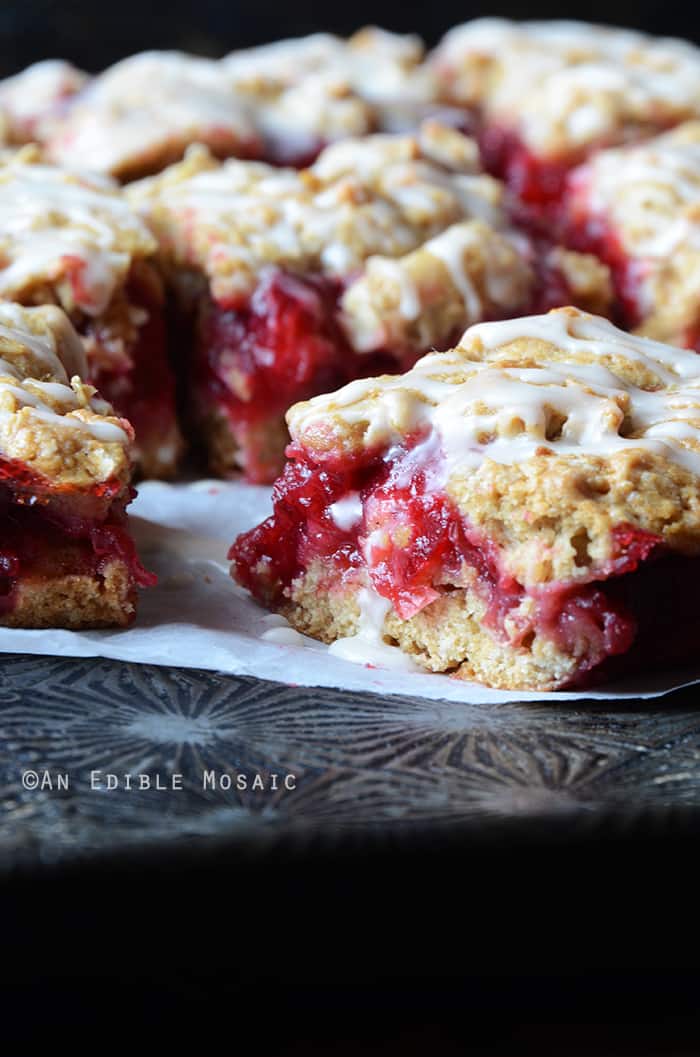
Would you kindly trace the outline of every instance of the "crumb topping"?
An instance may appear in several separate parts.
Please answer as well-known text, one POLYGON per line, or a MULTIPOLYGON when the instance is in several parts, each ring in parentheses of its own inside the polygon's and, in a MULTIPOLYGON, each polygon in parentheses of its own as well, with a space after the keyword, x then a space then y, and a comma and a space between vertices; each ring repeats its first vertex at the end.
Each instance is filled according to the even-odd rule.
POLYGON ((28 147, 0 161, 0 297, 27 300, 56 301, 69 312, 76 308, 93 317, 102 313, 124 281, 134 259, 147 257, 155 251, 156 244, 145 224, 134 212, 114 185, 104 178, 45 165, 39 161, 36 148, 28 147))
POLYGON ((700 50, 681 40, 650 37, 634 31, 570 21, 516 23, 497 18, 477 19, 449 31, 434 53, 431 64, 451 100, 482 108, 488 120, 518 130, 527 144, 543 156, 572 155, 596 143, 619 142, 640 131, 659 129, 700 113, 700 50))
POLYGON ((78 157, 89 160, 90 168, 122 177, 154 171, 180 157, 188 144, 202 141, 223 156, 234 154, 258 156, 267 148, 280 146, 283 153, 315 153, 321 144, 342 137, 367 133, 378 127, 379 103, 396 98, 427 103, 435 97, 434 78, 423 62, 423 48, 417 37, 396 35, 377 29, 366 29, 346 41, 324 33, 233 53, 222 60, 204 59, 173 51, 150 51, 124 59, 93 79, 63 115, 58 115, 46 133, 48 156, 66 164, 78 157))
POLYGON ((146 52, 126 58, 95 78, 62 118, 56 122, 47 143, 49 158, 69 165, 77 158, 83 159, 96 171, 120 175, 150 157, 157 159, 161 153, 179 155, 187 144, 200 139, 226 137, 231 151, 258 140, 254 124, 243 102, 236 97, 218 62, 177 52, 146 52))
POLYGON ((700 121, 685 123, 674 130, 637 146, 603 151, 570 174, 566 206, 574 222, 608 225, 632 266, 639 309, 645 332, 652 336, 683 344, 685 331, 700 318, 700 121))
POLYGON ((674 548, 700 553, 700 359, 697 355, 620 331, 606 320, 569 308, 538 316, 472 326, 452 352, 425 356, 407 375, 354 381, 333 395, 320 396, 292 408, 288 414, 291 436, 318 461, 372 456, 400 451, 416 437, 423 439, 405 456, 405 474, 428 473, 434 487, 449 492, 473 525, 504 549, 508 569, 525 585, 575 577, 581 560, 571 539, 585 532, 598 561, 610 556, 614 526, 629 523, 662 536, 674 548))
POLYGON ((215 299, 225 302, 244 297, 256 286, 261 269, 273 265, 304 271, 312 270, 345 279, 357 271, 373 253, 393 258, 409 252, 458 221, 475 217, 497 229, 508 226, 501 185, 491 178, 474 172, 473 141, 454 131, 428 122, 417 136, 377 136, 330 146, 308 170, 278 169, 258 163, 230 161, 218 165, 202 148, 192 148, 182 163, 129 188, 129 198, 149 220, 159 240, 163 254, 174 264, 200 270, 209 278, 215 299))
POLYGON ((78 488, 115 478, 127 483, 129 476, 129 450, 132 437, 129 424, 115 416, 111 408, 76 372, 84 373, 84 355, 81 343, 64 314, 53 306, 26 309, 11 303, 0 303, 0 452, 8 458, 19 460, 51 481, 52 485, 78 488))
POLYGON ((87 75, 63 60, 44 60, 31 65, 19 73, 0 82, 0 112, 5 116, 8 126, 8 136, 11 141, 20 143, 35 138, 41 138, 46 130, 46 126, 59 112, 62 105, 87 83, 87 75))
POLYGON ((409 349, 420 352, 445 340, 468 324, 490 315, 509 315, 526 304, 533 288, 534 274, 518 237, 497 231, 481 221, 473 220, 453 225, 412 252, 396 259, 384 256, 373 256, 368 259, 363 275, 349 286, 341 301, 344 325, 357 352, 367 352, 384 348, 409 349))

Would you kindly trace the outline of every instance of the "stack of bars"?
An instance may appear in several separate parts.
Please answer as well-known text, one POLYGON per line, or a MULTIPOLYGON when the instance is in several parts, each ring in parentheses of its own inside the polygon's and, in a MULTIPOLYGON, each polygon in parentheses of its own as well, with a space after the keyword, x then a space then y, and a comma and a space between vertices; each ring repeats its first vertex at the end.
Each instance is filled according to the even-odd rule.
POLYGON ((92 77, 58 60, 43 61, 0 84, 0 297, 3 307, 3 354, 2 485, 8 516, 3 535, 2 621, 33 626, 126 623, 134 616, 135 585, 148 583, 124 528, 131 475, 173 478, 187 449, 212 474, 274 485, 274 516, 235 542, 232 573, 258 600, 344 655, 394 659, 502 687, 553 689, 692 656, 698 628, 690 602, 700 531, 700 54, 690 43, 572 22, 516 24, 487 18, 456 27, 428 54, 418 38, 366 28, 347 40, 323 34, 206 59, 173 52, 145 52, 92 77), (65 536, 47 573, 48 523, 65 536))

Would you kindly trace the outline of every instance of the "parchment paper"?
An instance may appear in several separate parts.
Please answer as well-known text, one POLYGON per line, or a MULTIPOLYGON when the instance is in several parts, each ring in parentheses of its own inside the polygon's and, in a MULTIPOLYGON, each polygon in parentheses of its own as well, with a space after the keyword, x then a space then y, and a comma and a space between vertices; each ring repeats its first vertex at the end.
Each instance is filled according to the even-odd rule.
MULTIPOLYGON (((539 693, 497 691, 441 675, 386 670, 352 663, 329 654, 326 646, 305 638, 303 644, 285 645, 261 637, 281 620, 266 613, 229 578, 226 552, 237 533, 254 525, 270 512, 270 489, 243 484, 201 480, 183 485, 144 481, 131 508, 131 523, 144 564, 159 575, 159 586, 143 591, 137 622, 128 630, 75 632, 60 630, 0 629, 0 652, 83 657, 93 656, 254 676, 300 686, 323 686, 387 694, 398 694, 473 703, 539 700, 550 696, 539 693)), ((556 692, 556 700, 651 698, 700 680, 700 659, 694 669, 651 676, 585 692, 556 692)))

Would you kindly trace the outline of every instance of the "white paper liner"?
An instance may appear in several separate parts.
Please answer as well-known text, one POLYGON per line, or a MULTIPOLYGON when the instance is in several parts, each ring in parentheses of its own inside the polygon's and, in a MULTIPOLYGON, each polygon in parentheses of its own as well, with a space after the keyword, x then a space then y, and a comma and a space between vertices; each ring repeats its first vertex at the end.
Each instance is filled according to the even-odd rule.
POLYGON ((385 694, 397 694, 478 704, 516 701, 651 698, 700 681, 700 661, 695 669, 643 677, 584 692, 557 692, 551 695, 534 692, 489 690, 477 684, 435 674, 395 671, 360 665, 330 655, 326 646, 305 637, 303 645, 282 645, 260 637, 279 619, 271 617, 229 578, 226 553, 235 536, 270 514, 270 489, 238 483, 202 480, 186 484, 142 483, 131 509, 131 525, 145 566, 159 575, 159 586, 142 592, 136 624, 127 630, 91 631, 0 629, 0 652, 80 657, 102 657, 142 663, 195 668, 240 675, 249 675, 299 686, 322 686, 385 694))

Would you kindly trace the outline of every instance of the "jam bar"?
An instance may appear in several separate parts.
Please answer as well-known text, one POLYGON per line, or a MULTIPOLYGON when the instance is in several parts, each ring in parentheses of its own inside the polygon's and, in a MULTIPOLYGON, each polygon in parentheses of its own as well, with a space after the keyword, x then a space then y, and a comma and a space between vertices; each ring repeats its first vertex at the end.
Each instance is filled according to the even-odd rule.
POLYGON ((448 126, 428 121, 415 136, 376 135, 328 146, 309 169, 299 171, 240 161, 217 162, 203 150, 193 149, 182 163, 129 188, 130 200, 143 212, 160 243, 162 266, 195 333, 186 389, 190 415, 213 472, 226 475, 242 468, 251 481, 270 482, 281 469, 287 436, 284 415, 289 405, 363 375, 406 369, 423 351, 448 348, 471 322, 574 302, 603 311, 611 293, 607 269, 593 258, 537 244, 512 226, 503 185, 478 171, 478 152, 474 141, 448 126))
POLYGON ((27 305, 60 304, 83 339, 88 360, 89 380, 134 425, 137 441, 136 457, 145 476, 168 476, 174 472, 182 443, 175 416, 174 380, 167 358, 162 281, 151 262, 157 245, 150 233, 109 180, 42 164, 34 147, 26 147, 0 161, 0 297, 27 305))
POLYGON ((514 23, 501 18, 477 19, 449 31, 430 59, 446 100, 472 108, 480 121, 482 148, 487 169, 504 178, 523 200, 539 207, 559 198, 567 170, 598 148, 643 138, 700 114, 700 50, 685 41, 649 37, 638 32, 571 21, 514 23))
POLYGON ((562 204, 564 236, 568 244, 595 254, 611 269, 622 321, 626 327, 658 340, 700 351, 700 122, 688 122, 673 130, 639 145, 602 151, 568 176, 562 204))
POLYGON ((236 52, 219 61, 173 52, 150 51, 126 58, 92 79, 37 132, 49 158, 61 164, 74 164, 127 181, 155 172, 180 159, 190 144, 203 143, 218 157, 254 158, 277 164, 301 166, 311 162, 325 145, 347 137, 366 134, 396 122, 400 113, 415 126, 416 115, 435 108, 436 80, 423 61, 423 46, 417 37, 396 35, 376 29, 365 29, 346 41, 325 33, 236 52))
POLYGON ((203 142, 217 155, 257 156, 263 148, 252 115, 232 89, 218 62, 176 52, 146 52, 126 58, 91 80, 82 92, 74 96, 66 111, 46 132, 43 141, 48 158, 60 164, 75 165, 126 180, 154 172, 179 159, 190 142, 203 142))
POLYGON ((46 60, 33 64, 14 76, 0 82, 0 122, 4 127, 4 139, 10 144, 22 144, 33 141, 40 141, 47 135, 52 122, 59 119, 71 98, 83 88, 87 81, 87 75, 63 60, 46 60))
POLYGON ((128 528, 125 509, 132 496, 130 457, 132 430, 83 380, 86 365, 82 344, 62 310, 54 306, 27 308, 0 302, 0 537, 0 625, 32 628, 79 628, 127 626, 135 619, 138 586, 150 586, 156 579, 140 565, 128 528))
POLYGON ((331 650, 375 664, 380 650, 402 654, 421 667, 505 689, 553 690, 695 657, 700 629, 695 584, 700 578, 700 356, 618 330, 607 320, 568 307, 542 315, 474 325, 454 350, 425 356, 404 376, 356 380, 335 393, 294 406, 287 415, 292 439, 286 468, 273 489, 274 513, 264 523, 239 537, 232 548, 233 574, 263 605, 284 615, 296 629, 332 645, 331 650))

